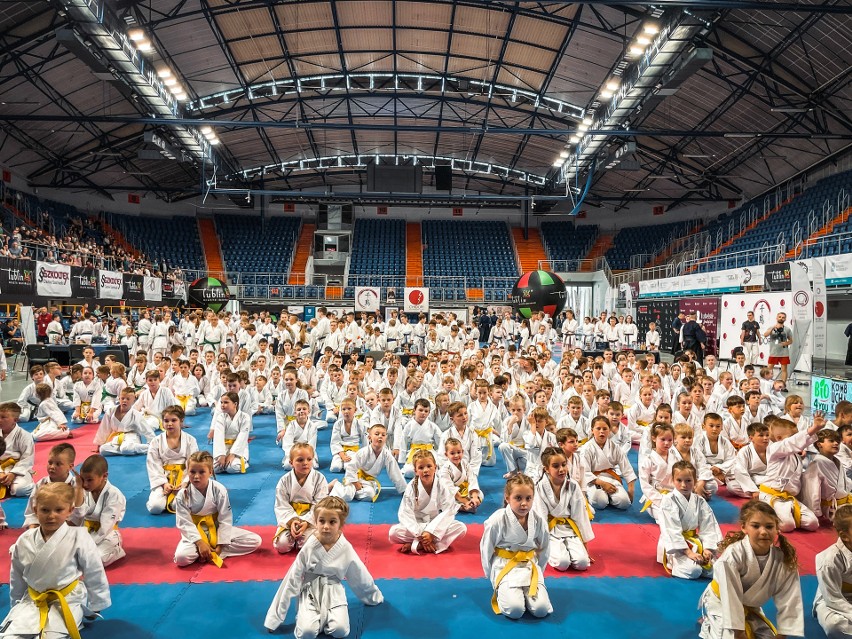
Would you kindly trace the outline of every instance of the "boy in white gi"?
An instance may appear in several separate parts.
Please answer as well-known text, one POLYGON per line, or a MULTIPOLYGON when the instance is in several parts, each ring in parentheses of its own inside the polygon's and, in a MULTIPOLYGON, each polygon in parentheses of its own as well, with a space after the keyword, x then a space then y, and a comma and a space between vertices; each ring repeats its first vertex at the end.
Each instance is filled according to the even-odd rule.
POLYGON ((769 427, 762 423, 758 422, 749 425, 747 430, 750 443, 738 451, 735 463, 732 468, 732 475, 726 486, 728 492, 740 497, 747 498, 759 498, 759 487, 766 479, 767 459, 766 455, 770 439, 769 427))
POLYGON ((251 432, 251 418, 239 409, 239 395, 231 391, 222 395, 219 401, 221 410, 215 416, 212 423, 213 439, 214 472, 245 473, 249 466, 249 436, 251 432))
POLYGON ((178 492, 184 486, 188 460, 192 453, 198 451, 196 438, 183 430, 185 414, 182 408, 176 405, 163 410, 162 416, 164 432, 154 438, 148 445, 146 464, 151 492, 145 506, 151 514, 159 514, 165 511, 175 513, 174 500, 178 492))
POLYGON ((100 447, 99 452, 104 455, 137 455, 146 454, 148 450, 148 442, 155 438, 155 433, 142 418, 141 414, 134 408, 135 394, 131 387, 126 387, 120 391, 118 403, 107 409, 92 443, 100 447))
POLYGON ((428 399, 420 398, 414 402, 414 411, 410 419, 406 423, 404 429, 404 442, 408 443, 407 452, 403 447, 403 441, 398 441, 393 448, 403 451, 405 463, 402 474, 408 479, 414 476, 413 456, 417 450, 424 450, 437 451, 440 445, 442 437, 442 431, 428 418, 430 413, 430 405, 428 399))
POLYGON ((34 416, 38 423, 32 434, 33 441, 49 441, 67 439, 73 436, 69 430, 66 417, 58 406, 49 385, 43 383, 36 386, 36 396, 41 400, 34 416))
POLYGON ((161 413, 165 407, 178 404, 172 392, 162 384, 159 370, 153 369, 146 373, 146 387, 139 395, 134 407, 142 415, 141 419, 145 422, 146 428, 154 432, 161 430, 161 413))
POLYGON ((313 531, 314 505, 328 495, 328 484, 324 476, 313 467, 314 451, 309 443, 295 443, 290 450, 290 464, 292 468, 278 482, 275 495, 275 514, 278 528, 273 539, 273 546, 278 552, 283 554, 302 547, 313 531))
POLYGON ((818 581, 818 587, 813 606, 813 614, 817 619, 829 639, 845 639, 852 636, 852 593, 845 584, 852 583, 852 505, 844 505, 839 507, 835 514, 833 523, 838 535, 837 541, 816 556, 816 574, 818 581))
POLYGON ((77 488, 85 491, 83 505, 77 509, 77 513, 82 519, 84 525, 94 540, 105 567, 124 557, 126 553, 122 547, 122 541, 118 526, 124 516, 126 508, 126 500, 123 494, 108 481, 108 463, 102 455, 92 455, 83 462, 80 471, 80 481, 77 488))
MULTIPOLYGON (((36 492, 44 485, 55 482, 68 483, 71 487, 76 487, 76 478, 73 468, 76 454, 73 446, 68 443, 61 443, 53 446, 50 451, 47 463, 47 475, 36 482, 35 487, 29 498, 24 514, 24 528, 35 527, 39 525, 36 510, 36 492)), ((81 523, 72 517, 72 525, 81 523)))
POLYGON ((345 465, 358 450, 367 443, 367 430, 364 422, 355 417, 356 405, 354 400, 348 397, 341 402, 340 412, 341 416, 334 424, 331 436, 330 449, 332 456, 330 466, 331 472, 342 472, 345 465))
POLYGON ((605 508, 610 505, 620 509, 627 509, 633 501, 636 476, 632 467, 621 449, 611 441, 612 432, 607 418, 599 416, 592 419, 592 439, 581 447, 580 452, 590 470, 595 476, 595 481, 585 488, 589 502, 596 510, 605 508), (627 490, 623 488, 622 481, 627 481, 627 490))
POLYGON ((28 497, 33 489, 33 475, 35 447, 32 435, 18 426, 17 420, 21 414, 21 410, 17 403, 13 402, 0 403, 0 432, 6 444, 6 449, 0 456, 0 500, 10 496, 28 497))
MULTIPOLYGON (((282 465, 286 470, 290 470, 290 450, 296 442, 308 443, 316 452, 317 432, 317 422, 309 418, 310 406, 306 400, 298 400, 295 405, 295 420, 287 423, 286 428, 278 434, 284 454, 282 465)), ((315 454, 314 461, 314 467, 318 467, 318 461, 315 454)))
POLYGON ((345 465, 345 478, 343 482, 332 481, 329 487, 329 493, 349 501, 356 500, 376 502, 382 488, 377 478, 383 469, 387 472, 398 493, 403 494, 406 489, 406 484, 395 458, 390 450, 386 448, 387 429, 381 424, 373 424, 368 431, 369 445, 361 448, 345 465))

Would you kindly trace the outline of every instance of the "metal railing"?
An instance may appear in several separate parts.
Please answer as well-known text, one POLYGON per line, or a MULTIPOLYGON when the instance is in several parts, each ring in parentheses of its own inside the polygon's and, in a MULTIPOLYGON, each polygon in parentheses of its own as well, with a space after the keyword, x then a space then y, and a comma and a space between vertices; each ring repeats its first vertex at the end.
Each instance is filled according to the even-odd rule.
POLYGON ((84 251, 76 251, 28 241, 19 242, 22 254, 13 257, 53 263, 69 263, 63 260, 61 256, 79 258, 74 265, 83 266, 90 264, 95 268, 120 272, 123 268, 123 264, 111 257, 100 256, 84 251), (22 251, 25 247, 27 250, 25 255, 22 251))
POLYGON ((680 273, 688 273, 698 269, 705 271, 714 271, 745 267, 761 264, 769 264, 782 261, 786 251, 784 243, 770 245, 767 240, 758 250, 752 249, 717 255, 708 258, 706 257, 684 262, 680 273))

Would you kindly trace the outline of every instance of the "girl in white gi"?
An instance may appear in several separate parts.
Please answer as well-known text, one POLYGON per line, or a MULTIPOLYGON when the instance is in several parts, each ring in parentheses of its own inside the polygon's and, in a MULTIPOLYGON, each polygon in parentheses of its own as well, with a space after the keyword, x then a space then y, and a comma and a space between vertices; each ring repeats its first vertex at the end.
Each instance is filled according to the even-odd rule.
POLYGON ((518 474, 507 480, 504 495, 505 507, 495 512, 486 520, 480 545, 481 560, 485 574, 491 582, 494 592, 491 603, 494 614, 502 614, 512 619, 519 619, 527 610, 535 617, 544 617, 553 611, 543 579, 544 568, 548 561, 550 537, 546 520, 533 509, 534 499, 534 484, 531 478, 523 474, 518 474))
POLYGON ((779 533, 780 521, 775 511, 766 503, 752 499, 741 510, 739 520, 742 531, 729 533, 719 545, 720 556, 714 564, 713 580, 702 595, 699 604, 703 611, 703 619, 699 636, 703 639, 744 639, 748 637, 767 639, 778 636, 804 636, 804 614, 796 551, 786 538, 779 533), (774 600, 778 616, 775 626, 769 627, 769 621, 760 608, 770 600, 774 600))
POLYGON ((548 564, 557 570, 565 571, 571 568, 581 571, 587 570, 591 562, 586 545, 594 538, 583 491, 579 484, 570 477, 568 460, 564 452, 559 448, 549 447, 542 452, 543 473, 536 485, 534 500, 534 509, 547 522, 550 538, 548 564))
POLYGON ((74 408, 71 420, 74 423, 96 423, 100 420, 101 405, 100 400, 102 388, 101 382, 95 379, 94 369, 85 366, 81 373, 81 379, 74 384, 74 396, 73 400, 74 408))
POLYGON ((178 404, 171 390, 161 384, 161 377, 159 369, 152 369, 147 372, 145 376, 147 388, 141 391, 135 404, 134 408, 142 414, 142 419, 147 428, 155 432, 162 428, 161 415, 162 411, 165 407, 178 404))
POLYGON ((506 472, 503 477, 507 479, 519 471, 523 471, 526 467, 527 459, 524 437, 529 428, 529 424, 525 416, 525 402, 522 397, 516 396, 509 401, 509 409, 510 415, 503 423, 501 434, 502 443, 498 447, 506 466, 506 472))
POLYGON ((213 455, 215 463, 213 468, 214 472, 237 473, 245 473, 249 465, 249 435, 251 431, 251 418, 239 409, 239 395, 235 392, 227 392, 219 399, 221 411, 213 418, 212 428, 213 432, 213 455))
POLYGON ((695 579, 712 576, 712 561, 715 551, 722 539, 722 535, 714 514, 702 496, 695 494, 696 470, 688 461, 678 461, 672 467, 672 482, 675 489, 663 496, 659 507, 657 521, 660 527, 660 536, 657 549, 657 559, 673 577, 688 579, 695 579))
POLYGON ((198 398, 200 394, 200 389, 196 378, 190 372, 190 364, 188 360, 182 360, 179 364, 179 373, 172 378, 171 383, 171 390, 177 402, 184 410, 186 415, 195 415, 198 403, 198 398))
POLYGON ((142 441, 149 442, 156 436, 142 420, 140 413, 133 408, 135 396, 132 388, 126 387, 120 393, 118 403, 107 410, 92 443, 100 447, 99 452, 104 455, 136 455, 147 454, 149 444, 142 441))
POLYGON ((838 457, 840 437, 836 431, 826 428, 818 432, 815 447, 819 454, 813 457, 803 475, 800 500, 813 511, 816 516, 831 520, 839 506, 852 502, 852 480, 847 476, 845 468, 838 457))
POLYGON ((309 536, 281 584, 267 612, 264 625, 271 633, 285 622, 291 598, 299 596, 295 623, 294 634, 297 639, 314 639, 322 633, 337 638, 347 637, 350 630, 348 607, 342 582, 344 578, 360 601, 368 605, 377 605, 383 602, 383 597, 356 551, 341 533, 349 512, 347 503, 338 497, 325 497, 314 508, 315 531, 309 536))
POLYGON ((390 543, 401 544, 400 552, 417 554, 426 553, 441 553, 448 549, 454 541, 463 537, 467 530, 465 525, 454 519, 460 505, 455 498, 456 489, 450 482, 446 482, 436 476, 437 466, 433 453, 429 450, 416 449, 412 458, 415 476, 407 486, 398 510, 399 524, 392 525, 389 532, 390 543))
POLYGON ((199 393, 196 398, 198 407, 206 407, 209 405, 208 400, 208 395, 211 389, 210 378, 206 375, 206 370, 203 364, 200 363, 193 365, 191 373, 196 380, 199 389, 199 393))
POLYGON ((554 432, 547 428, 548 420, 552 420, 546 408, 536 407, 527 419, 533 423, 531 428, 525 431, 523 436, 526 455, 526 465, 524 471, 529 477, 538 477, 541 473, 541 452, 546 448, 557 445, 554 432))
MULTIPOLYGON (((152 355, 158 353, 165 356, 167 354, 169 342, 169 335, 168 326, 163 320, 162 316, 156 314, 148 336, 152 355)), ((140 323, 140 334, 141 332, 141 321, 140 323)))
MULTIPOLYGON (((290 450, 296 442, 308 443, 316 452, 317 432, 317 423, 310 419, 310 404, 304 400, 297 400, 295 407, 295 420, 287 423, 285 430, 280 431, 278 435, 284 454, 282 465, 286 470, 290 470, 290 450)), ((315 455, 314 462, 314 467, 318 467, 318 460, 315 455)))
POLYGON ((654 416, 656 409, 656 405, 654 402, 654 390, 649 386, 641 388, 638 395, 639 401, 634 404, 627 409, 626 414, 633 444, 641 442, 643 434, 647 431, 654 420, 654 416))
POLYGON ((115 405, 122 389, 128 385, 124 377, 126 370, 123 364, 119 363, 113 363, 110 368, 110 376, 104 383, 101 394, 101 400, 102 410, 105 411, 115 405))
POLYGON ((355 401, 350 398, 346 398, 341 403, 341 416, 335 423, 332 430, 330 448, 332 457, 330 465, 331 472, 342 472, 345 465, 358 450, 367 443, 366 427, 363 422, 355 417, 356 406, 355 401))
POLYGON ((478 479, 470 469, 470 465, 465 459, 461 441, 454 438, 449 438, 444 443, 444 455, 446 459, 439 473, 442 480, 453 485, 456 489, 455 499, 460 503, 460 510, 466 512, 475 512, 484 499, 478 483, 478 479))
POLYGON ((386 448, 387 430, 381 423, 374 423, 368 431, 369 445, 361 448, 345 465, 345 478, 343 483, 333 480, 329 487, 329 493, 349 501, 355 499, 375 502, 378 498, 382 488, 377 478, 384 468, 399 494, 403 494, 407 488, 397 462, 390 449, 386 448))
POLYGON ((814 531, 819 527, 819 521, 815 514, 806 506, 798 501, 797 497, 801 490, 803 469, 801 453, 816 441, 816 433, 824 427, 825 417, 818 412, 814 418, 814 422, 807 431, 798 431, 794 423, 788 420, 775 419, 770 427, 770 443, 767 449, 767 462, 766 481, 759 486, 760 499, 774 508, 780 520, 780 532, 788 532, 798 528, 814 531))
POLYGON ((852 583, 852 505, 843 505, 836 511, 833 523, 839 537, 837 541, 816 556, 816 573, 818 581, 818 587, 813 606, 813 614, 817 619, 829 639, 848 639, 852 634, 852 594, 849 590, 847 584, 852 583))
POLYGON ((306 402, 310 402, 309 396, 306 390, 299 388, 296 371, 292 370, 285 370, 282 377, 283 387, 279 393, 275 408, 278 441, 282 438, 287 425, 295 420, 295 406, 297 401, 301 400, 306 402))
POLYGON ((214 465, 213 457, 208 451, 198 451, 190 455, 187 468, 188 482, 179 492, 174 502, 176 511, 176 525, 181 534, 181 538, 176 549, 174 560, 178 566, 187 566, 200 559, 221 568, 224 558, 248 554, 256 550, 261 544, 261 539, 257 534, 233 526, 233 517, 227 490, 222 484, 212 478, 214 465))
POLYGON ((151 490, 146 506, 150 514, 159 514, 165 511, 175 513, 174 501, 178 492, 185 485, 186 469, 189 457, 198 450, 197 440, 191 435, 183 431, 185 416, 183 409, 176 405, 163 410, 162 416, 164 432, 154 438, 148 446, 146 465, 151 490))
POLYGON ((87 621, 94 620, 97 614, 111 605, 109 586, 97 548, 85 528, 68 526, 66 522, 74 511, 74 487, 61 482, 44 485, 36 495, 36 512, 38 526, 25 531, 11 548, 10 600, 12 608, 0 625, 0 637, 49 637, 53 639, 79 635, 78 631, 85 617, 87 621), (68 607, 69 616, 64 615, 61 610, 63 604, 68 607))
POLYGON ((581 447, 580 452, 589 469, 595 477, 594 483, 585 488, 589 502, 595 510, 603 509, 611 505, 620 509, 628 509, 633 500, 636 475, 626 456, 610 439, 612 432, 607 418, 598 415, 592 421, 592 439, 581 447), (622 481, 627 481, 627 489, 623 488, 622 481))
POLYGON ((77 489, 85 491, 82 505, 77 510, 77 516, 81 516, 85 528, 90 534, 96 545, 105 567, 124 557, 126 554, 122 546, 122 539, 117 527, 124 517, 126 509, 126 499, 119 489, 108 482, 108 464, 103 456, 98 454, 88 457, 82 464, 79 472, 80 478, 77 489))
POLYGON ((36 396, 41 400, 34 416, 38 423, 32 434, 33 440, 37 442, 67 439, 74 436, 68 428, 67 419, 58 406, 53 396, 51 387, 46 384, 38 384, 36 388, 36 396))
POLYGON ((438 451, 440 446, 443 433, 429 418, 431 406, 428 400, 422 397, 415 400, 412 418, 405 423, 404 430, 404 436, 394 445, 394 449, 398 448, 403 452, 399 459, 404 460, 403 475, 407 478, 413 477, 415 473, 413 459, 415 453, 419 450, 438 451), (407 442, 407 448, 402 448, 407 442))
POLYGON ((492 402, 489 396, 489 390, 488 383, 480 379, 475 382, 475 390, 476 400, 471 402, 468 406, 470 426, 478 436, 482 457, 482 466, 495 466, 497 457, 495 447, 500 445, 499 433, 501 425, 501 416, 499 407, 492 402))
POLYGON ((643 495, 641 500, 644 505, 641 512, 648 510, 650 515, 658 522, 660 513, 659 508, 664 495, 671 492, 674 488, 672 480, 671 466, 674 462, 673 456, 669 454, 674 442, 674 428, 668 424, 654 424, 651 436, 654 448, 649 454, 644 456, 640 461, 638 476, 643 495))
POLYGON ((273 539, 273 546, 278 552, 283 554, 302 547, 313 531, 314 505, 328 495, 328 485, 324 476, 313 467, 315 452, 309 443, 296 443, 290 450, 290 464, 292 469, 281 478, 276 486, 275 512, 278 528, 273 539))

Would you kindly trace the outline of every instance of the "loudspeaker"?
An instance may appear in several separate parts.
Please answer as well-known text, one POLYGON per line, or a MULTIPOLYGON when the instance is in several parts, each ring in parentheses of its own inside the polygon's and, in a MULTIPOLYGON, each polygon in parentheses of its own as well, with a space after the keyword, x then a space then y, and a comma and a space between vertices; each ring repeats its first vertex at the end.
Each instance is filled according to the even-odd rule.
POLYGON ((435 189, 441 191, 452 191, 452 167, 448 165, 435 166, 435 189))

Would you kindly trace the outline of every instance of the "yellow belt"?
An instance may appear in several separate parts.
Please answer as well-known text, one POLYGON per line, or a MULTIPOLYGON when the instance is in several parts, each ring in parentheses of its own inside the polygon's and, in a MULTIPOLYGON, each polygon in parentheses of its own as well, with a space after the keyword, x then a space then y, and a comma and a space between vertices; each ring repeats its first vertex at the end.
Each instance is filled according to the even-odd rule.
MULTIPOLYGON (((773 635, 777 635, 777 629, 759 608, 743 606, 746 618, 745 629, 746 639, 756 639, 755 633, 747 619, 749 615, 754 615, 761 619, 769 628, 773 635)), ((717 581, 713 580, 710 585, 712 590, 716 596, 720 598, 720 590, 717 581)))
POLYGON ((178 395, 177 394, 176 399, 180 405, 185 411, 187 406, 188 401, 192 398, 192 395, 178 395))
POLYGON ((211 562, 218 567, 221 568, 223 564, 223 559, 214 551, 218 543, 218 514, 198 515, 192 514, 192 519, 202 539, 206 541, 212 550, 211 562))
MULTIPOLYGON (((18 462, 18 458, 10 457, 0 463, 0 471, 5 472, 10 468, 14 466, 18 462)), ((0 485, 0 499, 3 499, 7 497, 9 492, 9 487, 4 485, 0 485)))
POLYGON ((479 430, 474 429, 474 432, 480 437, 487 439, 488 453, 486 459, 491 459, 494 454, 493 443, 490 435, 494 432, 492 427, 488 427, 483 429, 479 430))
POLYGON ((156 419, 158 423, 156 428, 153 430, 163 430, 163 425, 161 417, 155 414, 146 411, 144 414, 144 417, 152 417, 156 419))
POLYGON ((90 410, 91 406, 91 402, 81 402, 80 407, 80 416, 82 419, 86 419, 90 410))
MULTIPOLYGON (((241 464, 241 472, 243 475, 246 471, 245 459, 243 457, 239 457, 241 464)), ((235 443, 236 439, 226 439, 224 442, 226 446, 231 447, 235 443)))
POLYGON ((401 411, 402 415, 406 416, 410 416, 412 415, 414 411, 413 409, 403 408, 401 411))
POLYGON ((463 481, 458 484, 458 495, 466 499, 469 495, 469 481, 463 481))
MULTIPOLYGON (((291 507, 293 508, 297 516, 301 517, 310 511, 312 504, 303 502, 290 502, 291 507)), ((285 527, 279 526, 273 538, 273 542, 275 542, 281 534, 285 532, 288 529, 285 527)))
POLYGON ((574 520, 568 517, 556 517, 548 515, 548 527, 551 532, 557 525, 568 525, 585 547, 586 543, 574 520))
MULTIPOLYGON (((168 483, 176 489, 179 487, 183 481, 185 468, 185 464, 169 464, 163 466, 168 478, 168 483)), ((173 503, 177 493, 177 490, 175 490, 167 496, 167 501, 166 510, 169 512, 174 514, 176 512, 173 503)))
POLYGON ((839 507, 843 505, 852 503, 852 494, 847 494, 846 496, 839 499, 831 500, 822 500, 821 504, 823 511, 824 511, 833 507, 839 507))
POLYGON ((537 594, 538 578, 538 568, 535 562, 535 550, 523 551, 511 551, 497 547, 494 552, 496 556, 508 560, 508 562, 499 573, 497 577, 491 602, 493 610, 495 614, 500 614, 500 610, 497 601, 497 590, 502 580, 511 570, 517 566, 527 562, 531 563, 532 574, 529 589, 529 596, 534 598, 537 594))
MULTIPOLYGON (((652 500, 648 499, 643 506, 639 513, 644 512, 648 509, 653 505, 652 500)), ((657 491, 662 495, 669 494, 670 491, 665 489, 661 489, 657 491)))
POLYGON ((411 464, 416 450, 424 450, 433 451, 433 444, 411 444, 407 457, 406 462, 407 464, 411 464))
POLYGON ((125 438, 125 433, 118 431, 111 434, 106 442, 113 442, 113 440, 118 439, 117 446, 119 447, 122 445, 125 438))
POLYGON ((762 483, 759 487, 759 491, 771 496, 770 505, 774 507, 774 504, 777 499, 788 500, 793 502, 793 514, 796 527, 801 527, 801 505, 795 497, 789 493, 776 490, 762 483))
POLYGON ((356 452, 361 448, 357 445, 343 445, 342 447, 342 451, 345 452, 356 452))
MULTIPOLYGON (((97 533, 101 528, 101 522, 98 520, 84 520, 83 522, 84 526, 88 532, 93 533, 97 533)), ((115 530, 119 529, 117 523, 113 528, 115 530)))
POLYGON ((359 468, 357 476, 359 481, 376 482, 376 493, 371 501, 375 502, 377 500, 379 495, 381 491, 381 485, 375 477, 366 473, 366 472, 359 468))
MULTIPOLYGON (((682 532, 682 535, 687 542, 695 547, 695 552, 698 554, 703 555, 704 549, 703 544, 699 537, 696 529, 690 529, 682 532)), ((668 565, 667 560, 667 552, 664 548, 663 555, 663 564, 664 568, 668 574, 671 574, 671 570, 668 565)), ((711 570, 713 566, 711 562, 700 565, 705 570, 711 570)))
POLYGON ((646 427, 650 424, 646 421, 638 420, 636 422, 638 426, 646 427))
POLYGON ((73 639, 81 639, 76 621, 68 604, 66 598, 78 585, 79 580, 74 580, 71 584, 61 589, 51 589, 41 592, 37 591, 28 586, 28 594, 38 608, 39 612, 39 638, 43 635, 47 624, 50 605, 51 601, 55 600, 59 602, 62 617, 69 635, 73 639))
POLYGON ((295 421, 296 417, 293 415, 289 415, 286 417, 286 421, 289 422, 295 421))

